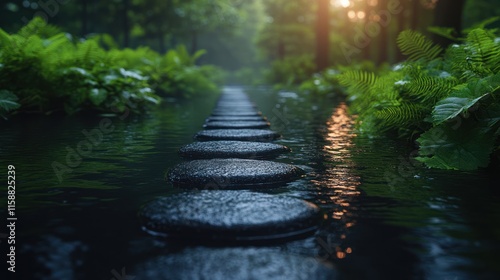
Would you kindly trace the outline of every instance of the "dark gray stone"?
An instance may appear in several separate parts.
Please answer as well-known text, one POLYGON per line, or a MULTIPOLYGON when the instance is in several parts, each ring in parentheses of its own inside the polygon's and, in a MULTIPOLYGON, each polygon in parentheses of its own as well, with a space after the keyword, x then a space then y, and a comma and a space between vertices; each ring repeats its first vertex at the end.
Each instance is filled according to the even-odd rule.
POLYGON ((181 156, 188 158, 202 159, 219 158, 241 158, 264 159, 274 158, 275 157, 282 153, 289 152, 289 148, 285 146, 271 143, 235 141, 209 141, 207 142, 196 142, 182 147, 179 152, 181 156))
POLYGON ((188 192, 166 197, 159 198, 147 204, 141 209, 139 216, 145 229, 153 234, 161 236, 199 242, 208 241, 251 242, 287 239, 312 233, 316 230, 321 217, 319 209, 316 205, 296 198, 245 191, 204 190, 195 192, 188 192))
POLYGON ((225 189, 248 188, 256 188, 282 184, 298 178, 305 173, 303 170, 293 165, 271 161, 244 159, 209 159, 207 160, 195 160, 181 163, 171 169, 168 175, 169 181, 175 186, 189 188, 207 188, 225 189))
POLYGON ((213 116, 206 119, 206 122, 219 121, 264 121, 268 120, 264 117, 260 116, 213 116))
POLYGON ((213 122, 205 123, 204 128, 209 129, 256 129, 269 128, 270 124, 269 122, 263 121, 215 121, 213 122))
POLYGON ((212 112, 212 116, 261 116, 262 114, 263 113, 254 110, 250 110, 240 111, 232 110, 228 111, 224 110, 218 110, 212 112))
POLYGON ((216 129, 212 130, 204 130, 199 132, 195 135, 195 139, 206 141, 207 140, 226 140, 249 141, 255 141, 266 142, 273 141, 281 136, 277 133, 271 130, 253 129, 216 129))
POLYGON ((133 268, 130 274, 135 276, 137 280, 155 279, 160 280, 172 279, 191 280, 213 279, 250 280, 334 280, 338 278, 338 274, 334 266, 328 263, 322 262, 314 258, 282 253, 278 249, 251 247, 217 248, 194 247, 196 248, 187 248, 180 252, 164 256, 159 256, 149 260, 133 268))
POLYGON ((216 103, 216 108, 221 107, 233 107, 250 108, 254 109, 257 107, 251 102, 246 102, 248 101, 243 102, 235 101, 228 101, 224 102, 220 102, 216 103))

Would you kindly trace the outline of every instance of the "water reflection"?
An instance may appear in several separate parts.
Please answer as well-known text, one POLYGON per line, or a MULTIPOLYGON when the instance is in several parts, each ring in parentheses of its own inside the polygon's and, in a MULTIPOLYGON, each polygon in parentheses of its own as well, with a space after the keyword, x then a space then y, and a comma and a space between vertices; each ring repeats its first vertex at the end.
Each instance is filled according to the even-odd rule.
POLYGON ((350 149, 353 145, 353 138, 357 136, 352 131, 353 119, 347 112, 347 107, 345 103, 340 103, 327 122, 327 129, 324 136, 325 144, 323 147, 323 154, 324 170, 318 179, 312 181, 316 186, 319 192, 321 198, 320 202, 328 211, 327 219, 330 225, 334 230, 330 229, 325 235, 320 234, 317 240, 319 244, 328 254, 330 258, 343 259, 353 252, 352 247, 348 246, 345 241, 351 228, 357 224, 354 213, 357 209, 353 202, 354 198, 360 195, 358 188, 361 179, 353 173, 355 164, 351 157, 350 149))

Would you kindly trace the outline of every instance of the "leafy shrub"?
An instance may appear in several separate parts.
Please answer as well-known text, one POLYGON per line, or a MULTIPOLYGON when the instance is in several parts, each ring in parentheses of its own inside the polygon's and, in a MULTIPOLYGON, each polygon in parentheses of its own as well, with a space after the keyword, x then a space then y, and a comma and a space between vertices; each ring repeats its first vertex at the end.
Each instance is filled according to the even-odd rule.
POLYGON ((128 108, 136 112, 143 111, 150 105, 158 104, 161 98, 155 93, 185 97, 210 92, 215 92, 218 88, 215 80, 220 81, 220 71, 212 66, 196 66, 195 62, 204 52, 200 51, 193 55, 189 54, 183 45, 162 55, 146 47, 120 50, 116 48, 116 44, 109 35, 98 35, 85 40, 74 40, 69 34, 63 33, 56 27, 46 24, 41 18, 35 18, 15 34, 9 35, 0 28, 0 115, 4 116, 9 112, 16 110, 27 112, 51 113, 61 111, 70 114, 86 110, 109 111, 123 111, 128 108), (106 50, 101 44, 106 46, 106 50))
POLYGON ((311 55, 301 55, 299 56, 292 56, 281 60, 277 60, 272 63, 270 72, 267 75, 267 80, 272 83, 276 83, 281 87, 288 87, 294 85, 298 85, 311 77, 313 73, 315 73, 316 68, 311 55))
MULTIPOLYGON (((346 95, 351 102, 350 110, 358 116, 358 127, 361 132, 370 135, 377 135, 395 132, 402 137, 411 137, 418 136, 419 152, 417 159, 430 167, 449 169, 470 170, 485 167, 489 164, 491 154, 499 151, 500 125, 500 42, 494 30, 476 28, 467 31, 462 44, 454 44, 444 50, 419 33, 412 31, 403 31, 398 38, 398 45, 404 55, 409 56, 408 60, 390 69, 382 69, 375 73, 370 71, 345 69, 339 72, 331 71, 323 74, 319 83, 333 83, 329 87, 344 86, 346 95)), ((332 89, 325 86, 327 91, 332 89)))

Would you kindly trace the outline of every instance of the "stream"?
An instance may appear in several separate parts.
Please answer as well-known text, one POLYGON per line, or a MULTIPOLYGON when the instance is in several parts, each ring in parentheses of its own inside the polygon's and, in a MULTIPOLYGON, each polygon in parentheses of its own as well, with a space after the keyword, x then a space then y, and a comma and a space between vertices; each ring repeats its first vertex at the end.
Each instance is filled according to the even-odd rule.
MULTIPOLYGON (((304 199, 319 205, 324 217, 323 223, 315 235, 295 241, 262 245, 274 251, 313 258, 333 264, 340 279, 497 279, 500 275, 500 207, 499 170, 484 170, 465 172, 428 169, 411 159, 414 149, 412 144, 386 138, 372 139, 357 135, 346 104, 341 101, 325 100, 291 92, 276 92, 264 87, 247 91, 250 97, 271 123, 271 129, 284 135, 276 143, 290 147, 292 152, 279 156, 276 161, 297 165, 306 171, 306 176, 285 186, 264 191, 304 199)), ((155 256, 168 255, 187 249, 205 250, 195 244, 175 244, 149 235, 141 229, 137 214, 142 205, 157 197, 170 195, 183 191, 170 186, 165 179, 166 171, 184 160, 178 154, 179 147, 193 142, 193 135, 201 129, 205 119, 211 113, 218 96, 206 96, 187 100, 168 99, 148 114, 138 116, 125 114, 66 117, 19 116, 1 123, 0 160, 5 179, 8 165, 14 165, 16 172, 16 279, 133 279, 133 267, 155 256)), ((7 214, 7 196, 0 196, 0 213, 3 221, 7 214)), ((0 230, 2 254, 5 259, 7 229, 0 230)))

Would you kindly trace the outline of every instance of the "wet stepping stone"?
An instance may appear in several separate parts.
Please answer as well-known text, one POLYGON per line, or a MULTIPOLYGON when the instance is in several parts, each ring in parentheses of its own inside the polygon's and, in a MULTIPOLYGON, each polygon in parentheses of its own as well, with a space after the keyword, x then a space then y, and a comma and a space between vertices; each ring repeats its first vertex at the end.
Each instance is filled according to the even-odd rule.
POLYGON ((250 111, 243 111, 229 110, 226 110, 222 111, 214 111, 212 112, 212 116, 261 116, 262 114, 261 112, 255 111, 254 110, 250 111))
POLYGON ((270 161, 246 159, 232 159, 219 159, 195 160, 181 163, 171 169, 168 175, 168 179, 175 187, 210 189, 208 188, 221 189, 260 188, 282 184, 296 179, 300 177, 304 174, 303 170, 293 165, 270 161))
POLYGON ((130 274, 135 276, 139 279, 156 279, 160 280, 169 279, 236 279, 240 280, 261 279, 294 280, 333 280, 338 279, 338 274, 334 266, 320 261, 314 258, 291 254, 286 254, 271 248, 244 247, 228 248, 214 248, 197 247, 184 249, 180 252, 164 256, 159 256, 146 261, 133 268, 130 274))
POLYGON ((182 147, 179 152, 182 157, 200 159, 221 158, 241 158, 264 159, 274 158, 280 154, 291 151, 288 147, 281 145, 270 143, 235 141, 210 141, 208 142, 196 142, 182 147))
POLYGON ((238 106, 233 106, 227 105, 229 106, 216 106, 213 111, 217 112, 228 111, 236 111, 253 112, 257 112, 257 108, 256 107, 238 106))
POLYGON ((221 107, 228 106, 234 106, 256 108, 255 104, 249 101, 220 101, 216 103, 216 107, 221 106, 221 107))
POLYGON ((204 130, 199 132, 195 135, 195 139, 204 141, 209 140, 225 140, 248 141, 252 141, 269 142, 275 140, 281 136, 277 133, 271 130, 255 129, 215 129, 211 130, 204 130))
POLYGON ((317 228, 320 220, 319 208, 315 205, 301 199, 246 191, 205 190, 196 192, 188 192, 166 197, 162 197, 148 203, 141 209, 139 216, 144 228, 150 233, 155 235, 198 242, 209 241, 263 241, 285 239, 302 236, 309 233, 313 233, 317 228))
POLYGON ((263 121, 215 121, 213 122, 205 123, 204 128, 209 129, 250 129, 269 128, 270 124, 269 122, 263 121))
POLYGON ((266 121, 266 118, 261 116, 213 116, 206 119, 206 122, 221 121, 266 121))

